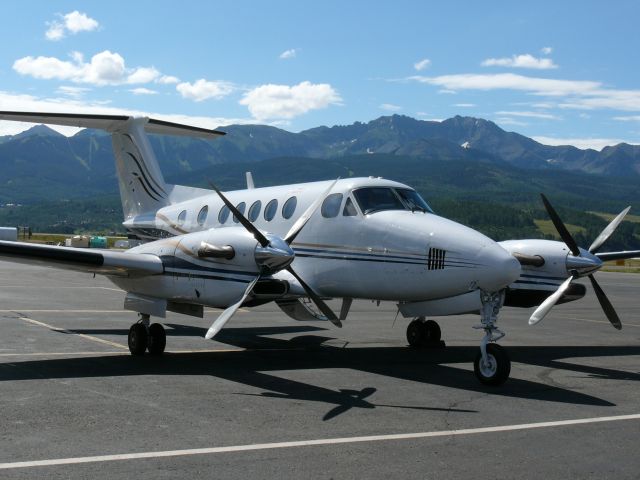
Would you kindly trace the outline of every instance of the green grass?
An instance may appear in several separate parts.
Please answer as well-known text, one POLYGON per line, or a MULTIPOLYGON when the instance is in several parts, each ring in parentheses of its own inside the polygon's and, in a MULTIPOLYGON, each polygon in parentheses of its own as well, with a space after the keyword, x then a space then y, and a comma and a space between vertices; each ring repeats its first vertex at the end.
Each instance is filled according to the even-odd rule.
MULTIPOLYGON (((545 235, 551 235, 560 240, 560 238, 551 220, 544 220, 534 219, 534 222, 538 229, 545 235)), ((565 224, 568 231, 573 235, 586 232, 585 228, 577 225, 569 224, 565 224)))
MULTIPOLYGON (((606 213, 600 212, 587 212, 598 216, 610 222, 612 220, 618 215, 615 214, 606 213)), ((629 222, 636 223, 640 223, 640 215, 636 215, 628 214, 624 217, 624 220, 629 222)))

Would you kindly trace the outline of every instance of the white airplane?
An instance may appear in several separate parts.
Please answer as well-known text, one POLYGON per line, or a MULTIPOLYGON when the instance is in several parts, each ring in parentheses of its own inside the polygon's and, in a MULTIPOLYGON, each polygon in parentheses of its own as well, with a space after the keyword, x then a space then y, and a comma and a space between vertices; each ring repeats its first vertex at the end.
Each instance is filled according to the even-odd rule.
POLYGON ((529 321, 537 324, 556 303, 576 300, 585 295, 585 287, 572 281, 588 274, 605 313, 617 329, 621 322, 592 274, 601 267, 603 260, 636 257, 640 252, 595 253, 627 214, 627 208, 599 236, 588 251, 579 248, 545 197, 543 201, 564 242, 537 240, 516 240, 497 243, 472 229, 435 215, 418 193, 409 186, 380 178, 354 178, 255 189, 249 173, 245 190, 226 192, 166 184, 145 133, 215 138, 225 133, 152 119, 121 116, 15 112, 0 112, 0 119, 102 129, 111 132, 126 229, 148 242, 124 252, 40 245, 0 241, 0 257, 8 260, 101 274, 126 292, 124 307, 139 314, 139 320, 129 328, 128 343, 132 355, 162 354, 167 343, 163 325, 151 322, 150 316, 165 318, 167 310, 203 318, 203 306, 225 309, 209 328, 205 338, 213 338, 242 305, 249 306, 275 301, 284 313, 297 320, 328 320, 337 326, 347 317, 353 298, 396 302, 403 317, 415 318, 406 329, 410 346, 439 345, 441 333, 437 323, 424 317, 479 313, 484 336, 473 366, 477 377, 483 384, 498 385, 507 380, 511 366, 507 353, 495 342, 505 335, 495 326, 501 306, 531 307, 540 304, 529 321), (323 301, 329 298, 343 299, 339 316, 323 301))

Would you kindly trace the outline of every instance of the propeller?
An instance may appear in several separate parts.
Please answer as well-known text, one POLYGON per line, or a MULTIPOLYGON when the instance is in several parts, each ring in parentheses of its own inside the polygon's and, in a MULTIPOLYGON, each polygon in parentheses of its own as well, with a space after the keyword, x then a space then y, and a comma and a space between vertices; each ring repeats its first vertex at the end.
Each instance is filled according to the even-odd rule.
POLYGON ((251 233, 261 246, 256 248, 255 256, 256 262, 261 266, 261 272, 250 282, 242 296, 238 301, 224 310, 213 323, 206 333, 205 338, 210 339, 216 335, 232 317, 251 293, 256 284, 263 275, 275 273, 280 270, 285 269, 296 279, 309 297, 326 318, 338 327, 342 327, 342 323, 332 310, 317 294, 295 271, 291 265, 294 259, 295 254, 290 245, 300 232, 317 209, 328 195, 339 179, 338 178, 319 196, 295 222, 284 238, 273 235, 265 235, 238 210, 214 184, 209 182, 212 188, 247 231, 251 233))
POLYGON ((534 311, 529 320, 530 325, 536 324, 542 320, 560 299, 569 287, 573 280, 582 276, 588 276, 601 306, 607 318, 616 329, 622 329, 621 322, 613 306, 593 275, 594 272, 601 268, 603 262, 594 254, 614 232, 630 209, 630 206, 625 209, 609 223, 593 242, 588 251, 579 248, 574 239, 545 195, 541 194, 542 201, 558 233, 571 252, 571 255, 567 256, 567 269, 571 274, 551 296, 550 296, 534 311))

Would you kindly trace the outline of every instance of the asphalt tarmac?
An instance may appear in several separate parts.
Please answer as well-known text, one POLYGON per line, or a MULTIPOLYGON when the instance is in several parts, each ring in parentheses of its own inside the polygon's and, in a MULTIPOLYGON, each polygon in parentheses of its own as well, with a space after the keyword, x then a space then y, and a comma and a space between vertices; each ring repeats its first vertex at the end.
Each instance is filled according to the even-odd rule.
POLYGON ((430 479, 435 478, 597 478, 640 479, 640 275, 600 272, 597 277, 623 321, 622 332, 610 327, 589 285, 585 299, 556 307, 542 323, 532 328, 526 324, 532 309, 502 309, 499 325, 508 334, 500 343, 507 348, 513 361, 510 381, 498 388, 483 387, 474 377, 472 364, 482 333, 470 328, 479 321, 474 315, 438 319, 447 348, 418 350, 406 347, 405 330, 408 320, 397 318, 395 305, 356 301, 342 330, 324 322, 304 323, 287 319, 274 304, 239 312, 214 342, 202 338, 218 311, 207 311, 204 320, 171 313, 165 321, 168 352, 162 357, 131 357, 126 346, 128 330, 136 314, 122 310, 124 294, 102 277, 0 262, 0 478, 162 479, 167 478, 368 478, 430 479))

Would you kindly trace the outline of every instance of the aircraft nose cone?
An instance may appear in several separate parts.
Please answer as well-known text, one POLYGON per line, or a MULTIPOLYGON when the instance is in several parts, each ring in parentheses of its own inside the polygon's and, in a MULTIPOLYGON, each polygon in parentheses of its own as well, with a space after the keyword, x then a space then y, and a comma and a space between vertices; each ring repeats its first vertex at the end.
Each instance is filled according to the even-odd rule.
POLYGON ((495 244, 487 246, 480 251, 480 260, 483 265, 478 285, 483 290, 491 292, 500 290, 514 282, 520 277, 521 271, 521 266, 517 259, 498 244, 495 244))

